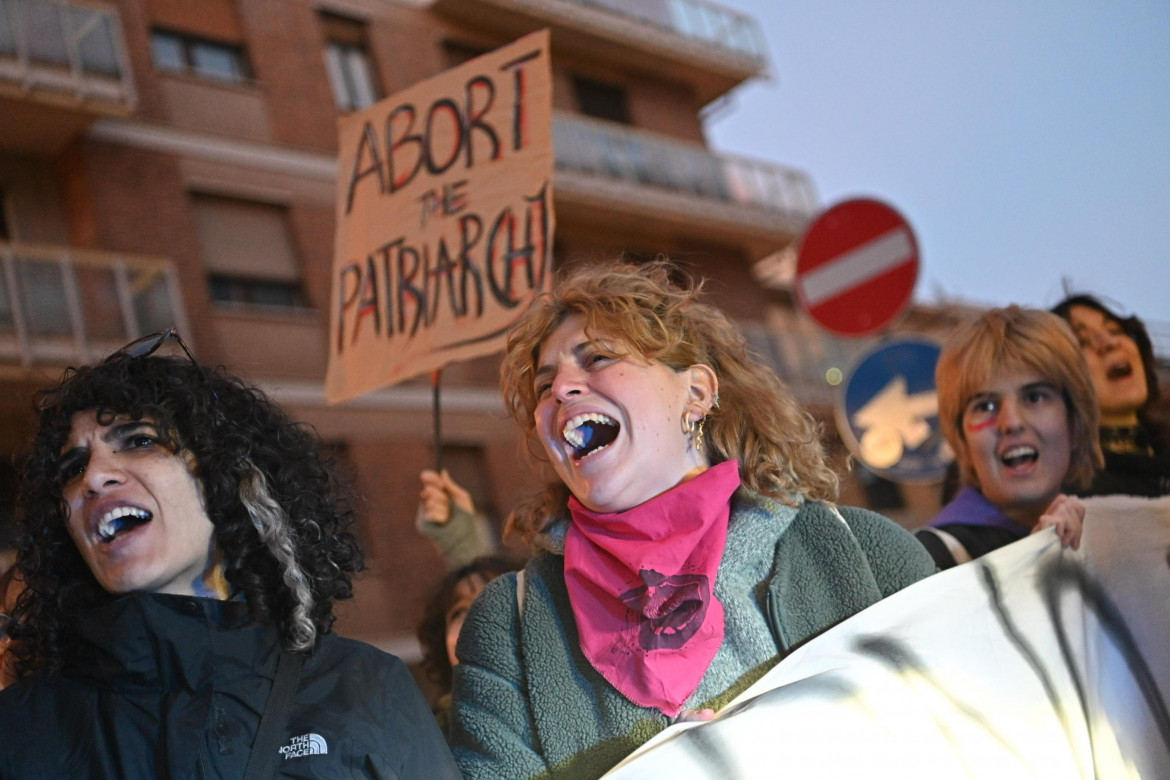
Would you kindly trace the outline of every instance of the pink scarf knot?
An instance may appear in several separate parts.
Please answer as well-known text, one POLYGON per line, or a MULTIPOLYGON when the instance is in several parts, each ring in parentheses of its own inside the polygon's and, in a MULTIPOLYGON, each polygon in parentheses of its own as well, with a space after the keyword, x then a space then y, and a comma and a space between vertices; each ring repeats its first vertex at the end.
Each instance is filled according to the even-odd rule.
POLYGON ((731 497, 740 484, 737 461, 726 461, 636 507, 617 513, 594 513, 570 497, 569 504, 572 521, 565 542, 565 580, 580 636, 582 652, 598 672, 630 700, 644 707, 655 707, 673 718, 698 686, 724 639, 724 609, 714 594, 716 577, 726 544, 731 497))

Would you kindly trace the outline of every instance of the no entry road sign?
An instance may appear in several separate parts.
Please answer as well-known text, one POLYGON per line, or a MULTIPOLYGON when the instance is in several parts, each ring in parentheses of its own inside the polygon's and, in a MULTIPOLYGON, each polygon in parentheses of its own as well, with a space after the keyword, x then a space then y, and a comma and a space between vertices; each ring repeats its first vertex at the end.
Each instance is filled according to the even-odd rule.
POLYGON ((884 330, 904 312, 909 303, 917 279, 919 258, 917 242, 910 226, 898 212, 886 204, 871 199, 856 199, 840 203, 822 213, 809 228, 802 239, 797 262, 795 286, 800 303, 813 319, 833 334, 848 337, 864 337, 884 330))

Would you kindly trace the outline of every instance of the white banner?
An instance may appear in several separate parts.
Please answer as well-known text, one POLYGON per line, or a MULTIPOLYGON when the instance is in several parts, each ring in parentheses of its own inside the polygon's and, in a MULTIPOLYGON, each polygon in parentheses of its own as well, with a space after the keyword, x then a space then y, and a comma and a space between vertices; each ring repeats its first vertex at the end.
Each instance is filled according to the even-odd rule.
POLYGON ((911 778, 1170 778, 1170 500, 1117 496, 1090 499, 1081 551, 1062 550, 1052 531, 1041 533, 970 563, 935 575, 867 609, 796 650, 710 722, 669 728, 608 774, 607 778, 911 778))

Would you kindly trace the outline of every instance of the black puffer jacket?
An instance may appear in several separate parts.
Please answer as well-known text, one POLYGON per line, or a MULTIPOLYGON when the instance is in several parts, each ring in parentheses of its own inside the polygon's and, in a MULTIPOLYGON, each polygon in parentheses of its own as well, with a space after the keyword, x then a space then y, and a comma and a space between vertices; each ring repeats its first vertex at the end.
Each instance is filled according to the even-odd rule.
MULTIPOLYGON (((151 594, 132 594, 89 614, 79 627, 88 646, 59 676, 37 673, 0 692, 0 778, 242 778, 255 734, 274 677, 279 653, 276 629, 253 621, 243 603, 151 594)), ((281 737, 277 778, 459 778, 459 774, 425 700, 401 661, 368 645, 331 634, 320 637, 314 653, 305 660, 286 733, 281 737)))

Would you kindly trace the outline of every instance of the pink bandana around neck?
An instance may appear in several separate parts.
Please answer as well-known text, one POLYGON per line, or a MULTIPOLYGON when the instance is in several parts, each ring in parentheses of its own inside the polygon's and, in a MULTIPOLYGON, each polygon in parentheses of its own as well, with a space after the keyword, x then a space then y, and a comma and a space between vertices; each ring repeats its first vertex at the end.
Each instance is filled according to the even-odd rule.
POLYGON ((716 577, 726 544, 731 497, 740 484, 737 461, 726 461, 661 495, 621 513, 593 513, 571 497, 569 505, 572 521, 565 540, 565 578, 584 654, 596 670, 630 700, 643 707, 653 707, 674 718, 688 697, 695 691, 724 640, 724 609, 714 595, 716 577))

